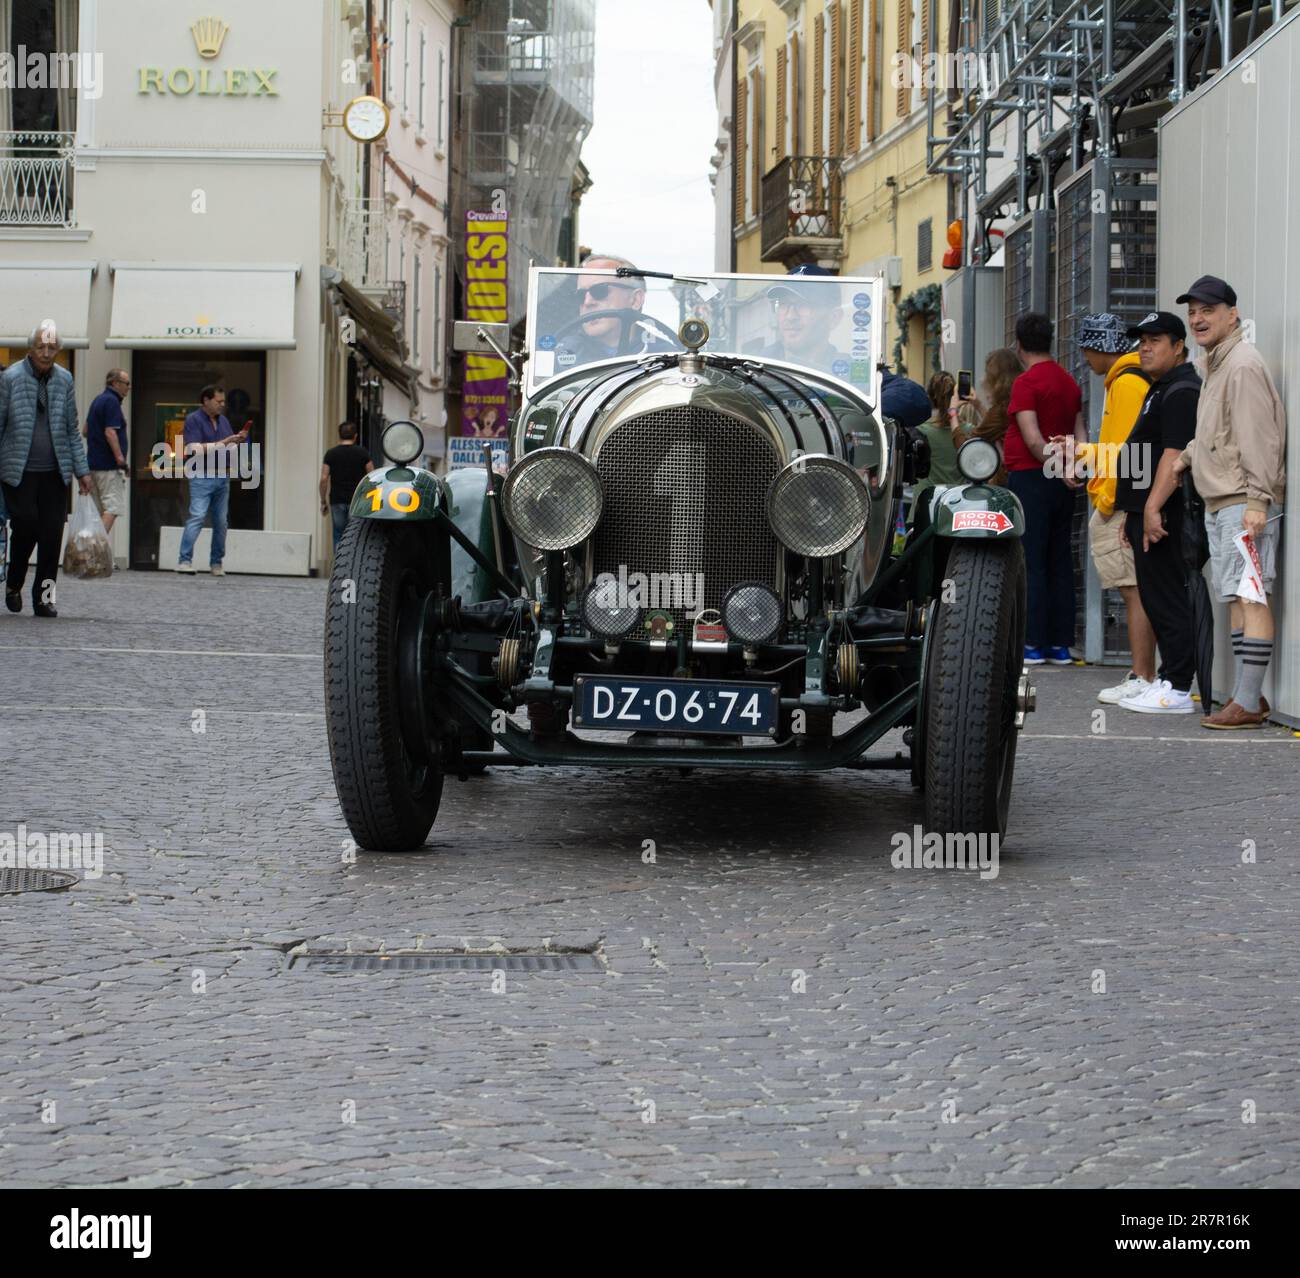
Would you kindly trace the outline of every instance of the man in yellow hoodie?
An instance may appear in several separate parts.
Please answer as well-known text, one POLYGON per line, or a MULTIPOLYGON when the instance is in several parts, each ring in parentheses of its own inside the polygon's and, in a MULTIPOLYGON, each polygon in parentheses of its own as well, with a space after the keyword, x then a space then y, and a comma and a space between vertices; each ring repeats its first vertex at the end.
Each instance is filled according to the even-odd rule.
POLYGON ((1098 700, 1111 705, 1145 690, 1155 678, 1155 634, 1140 599, 1132 549, 1119 540, 1126 515, 1115 511, 1118 459, 1151 387, 1121 318, 1111 313, 1096 313, 1083 316, 1076 341, 1092 372, 1104 380, 1104 402, 1098 444, 1077 444, 1074 449, 1078 477, 1088 476, 1087 492, 1094 509, 1088 526, 1092 558, 1103 589, 1117 589, 1125 603, 1132 667, 1120 684, 1099 691, 1098 700))

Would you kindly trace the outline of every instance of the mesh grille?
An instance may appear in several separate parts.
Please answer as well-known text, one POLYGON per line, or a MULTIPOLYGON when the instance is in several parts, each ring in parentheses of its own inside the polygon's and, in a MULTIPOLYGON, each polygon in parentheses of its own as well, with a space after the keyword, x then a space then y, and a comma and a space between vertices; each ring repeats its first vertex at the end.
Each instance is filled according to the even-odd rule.
MULTIPOLYGON (((754 426, 710 410, 682 406, 646 414, 620 425, 603 444, 597 462, 605 496, 604 518, 594 537, 594 574, 613 573, 677 574, 670 579, 691 592, 698 573, 703 588, 696 607, 719 609, 730 587, 743 582, 760 582, 775 588, 778 547, 764 514, 765 495, 780 466, 775 448, 754 426)), ((679 629, 684 625, 690 599, 681 592, 676 598, 659 600, 679 629)), ((645 637, 645 629, 638 627, 631 637, 645 637)))

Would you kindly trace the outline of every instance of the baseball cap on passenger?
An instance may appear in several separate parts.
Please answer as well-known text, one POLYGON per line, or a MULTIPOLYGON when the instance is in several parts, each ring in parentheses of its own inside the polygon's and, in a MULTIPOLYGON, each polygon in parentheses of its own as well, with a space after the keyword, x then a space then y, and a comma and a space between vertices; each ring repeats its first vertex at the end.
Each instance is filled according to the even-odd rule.
POLYGON ((1091 350, 1107 354, 1120 354, 1130 351, 1132 344, 1126 333, 1124 324, 1119 316, 1112 313, 1091 313, 1083 316, 1079 323, 1077 343, 1080 349, 1091 350))
POLYGON ((1223 280, 1217 277, 1206 275, 1197 279, 1186 292, 1176 299, 1177 304, 1185 304, 1192 300, 1210 304, 1224 303, 1235 308, 1237 304, 1237 295, 1232 287, 1223 280))
POLYGON ((1172 313, 1160 311, 1148 313, 1141 321, 1127 328, 1126 333, 1129 338, 1136 338, 1143 335, 1168 334, 1172 339, 1186 341, 1186 329, 1182 320, 1172 313))
POLYGON ((769 288, 766 294, 768 298, 774 301, 784 301, 804 304, 825 309, 832 308, 840 305, 840 288, 836 285, 815 283, 808 280, 779 284, 769 288))

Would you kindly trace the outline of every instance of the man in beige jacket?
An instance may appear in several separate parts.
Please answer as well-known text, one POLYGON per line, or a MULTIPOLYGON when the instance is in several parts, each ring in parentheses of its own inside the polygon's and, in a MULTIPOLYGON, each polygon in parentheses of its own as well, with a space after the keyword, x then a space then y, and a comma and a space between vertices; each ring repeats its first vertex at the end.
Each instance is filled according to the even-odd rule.
POLYGON ((1273 648, 1274 622, 1270 605, 1239 597, 1238 590, 1245 563, 1232 538, 1248 531, 1260 556, 1265 592, 1272 593, 1285 482, 1284 460, 1286 425, 1283 405, 1264 360, 1254 345, 1244 339, 1234 289, 1218 277, 1202 276, 1177 301, 1188 306, 1188 327, 1203 352, 1204 381, 1198 406, 1196 436, 1175 464, 1178 473, 1190 466, 1196 488, 1205 502, 1212 576, 1220 598, 1229 603, 1236 676, 1232 697, 1218 712, 1202 718, 1202 726, 1219 730, 1258 728, 1270 710, 1260 691, 1273 648))

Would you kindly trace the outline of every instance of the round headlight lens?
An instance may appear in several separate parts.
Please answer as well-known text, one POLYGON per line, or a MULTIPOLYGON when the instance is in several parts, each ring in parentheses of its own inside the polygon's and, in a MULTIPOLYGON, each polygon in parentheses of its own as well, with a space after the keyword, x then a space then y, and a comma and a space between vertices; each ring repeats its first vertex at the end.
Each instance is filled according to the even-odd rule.
POLYGON ((967 480, 978 483, 986 481, 996 473, 1001 463, 1001 457, 997 446, 991 441, 979 438, 973 438, 966 441, 957 452, 957 464, 960 472, 967 480))
POLYGON ((622 595, 619 582, 612 574, 603 574, 589 585, 583 597, 582 610, 584 621, 593 633, 608 638, 620 637, 628 633, 639 624, 643 610, 638 606, 630 605, 622 595))
POLYGON ((737 641, 749 645, 767 642, 777 633, 781 619, 781 602, 772 590, 761 584, 743 584, 734 587, 725 598, 722 608, 723 623, 729 635, 737 641))
POLYGON ((798 554, 821 559, 848 549, 862 534, 869 514, 870 498, 866 484, 850 465, 828 456, 814 455, 796 458, 776 476, 768 492, 767 511, 770 524, 781 543, 798 554))
POLYGON ((566 448, 547 447, 528 454, 509 471, 502 494, 504 516, 513 532, 527 545, 543 551, 565 550, 579 545, 589 537, 599 523, 603 508, 603 490, 595 467, 583 456, 566 448))
POLYGON ((382 448, 385 456, 395 464, 405 466, 410 464, 420 457, 424 448, 423 432, 417 424, 408 420, 400 420, 392 423, 384 430, 382 438, 382 448))

